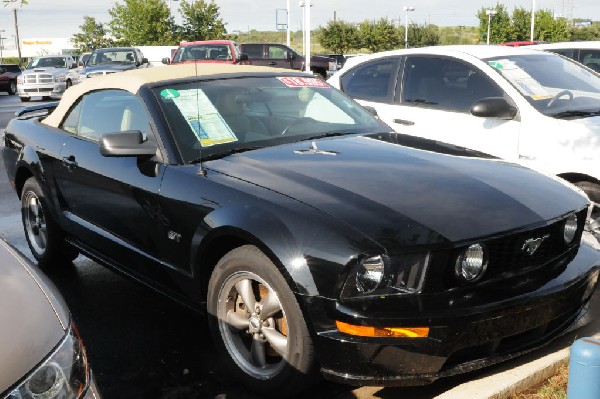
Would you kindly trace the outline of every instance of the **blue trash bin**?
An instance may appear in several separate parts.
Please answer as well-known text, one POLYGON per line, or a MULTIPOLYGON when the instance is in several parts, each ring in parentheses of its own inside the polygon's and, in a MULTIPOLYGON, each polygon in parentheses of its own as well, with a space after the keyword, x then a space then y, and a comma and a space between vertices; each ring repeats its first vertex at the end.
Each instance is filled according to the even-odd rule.
POLYGON ((600 340, 589 337, 585 337, 577 340, 571 347, 567 393, 567 399, 600 399, 600 340))

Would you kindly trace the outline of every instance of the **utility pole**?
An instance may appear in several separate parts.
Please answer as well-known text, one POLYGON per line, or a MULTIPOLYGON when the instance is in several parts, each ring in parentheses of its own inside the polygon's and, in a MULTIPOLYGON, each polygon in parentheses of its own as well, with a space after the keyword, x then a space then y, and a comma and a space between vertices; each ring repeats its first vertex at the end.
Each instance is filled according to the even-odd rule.
POLYGON ((286 9, 287 13, 286 26, 287 24, 286 40, 286 44, 289 48, 290 46, 290 0, 287 0, 286 9))
POLYGON ((410 6, 404 6, 405 18, 405 48, 408 48, 408 12, 410 11, 414 11, 415 9, 414 7, 410 6))
POLYGON ((22 59, 20 42, 18 26, 17 7, 13 9, 15 27, 16 37, 18 55, 19 59, 18 64, 21 65, 22 59))

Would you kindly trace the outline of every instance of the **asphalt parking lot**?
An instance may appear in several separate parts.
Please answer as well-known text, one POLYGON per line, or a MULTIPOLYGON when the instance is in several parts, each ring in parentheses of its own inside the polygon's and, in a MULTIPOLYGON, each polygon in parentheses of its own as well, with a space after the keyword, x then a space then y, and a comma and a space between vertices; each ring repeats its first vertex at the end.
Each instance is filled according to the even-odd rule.
MULTIPOLYGON (((100 390, 105 398, 258 398, 247 393, 218 372, 214 366, 214 352, 204 317, 145 288, 129 281, 81 255, 72 265, 45 270, 64 295, 85 342, 100 390)), ((341 385, 324 382, 316 386, 308 395, 313 398, 398 398, 402 397, 418 399, 444 397, 482 378, 489 386, 504 379, 500 373, 508 372, 569 346, 576 337, 600 333, 600 294, 597 290, 588 320, 592 322, 582 329, 571 332, 544 349, 495 367, 461 376, 440 381, 426 387, 404 388, 365 387, 356 389, 341 385)), ((21 227, 19 202, 8 182, 0 154, 0 236, 30 257, 21 227)), ((13 111, 21 105, 17 97, 0 94, 0 129, 4 128, 13 111)))

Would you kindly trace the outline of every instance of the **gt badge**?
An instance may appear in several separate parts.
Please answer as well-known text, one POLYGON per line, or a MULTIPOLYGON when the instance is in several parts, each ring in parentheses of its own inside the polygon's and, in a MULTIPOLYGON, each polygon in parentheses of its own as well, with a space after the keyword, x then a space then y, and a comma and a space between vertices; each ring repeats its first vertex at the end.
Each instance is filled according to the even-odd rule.
POLYGON ((549 236, 548 234, 538 238, 532 238, 525 240, 525 241, 522 247, 522 251, 523 251, 529 255, 533 255, 539 248, 545 239, 546 240, 549 236))

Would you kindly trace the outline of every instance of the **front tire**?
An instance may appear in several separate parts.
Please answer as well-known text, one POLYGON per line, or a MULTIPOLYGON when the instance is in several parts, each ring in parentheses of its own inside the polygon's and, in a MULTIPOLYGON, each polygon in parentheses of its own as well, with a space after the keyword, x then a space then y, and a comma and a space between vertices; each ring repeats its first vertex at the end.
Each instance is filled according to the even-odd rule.
POLYGON ((24 184, 21 196, 21 205, 22 221, 28 245, 39 266, 42 267, 52 266, 58 263, 70 262, 78 256, 78 251, 66 242, 64 234, 60 228, 52 218, 45 196, 38 183, 34 177, 30 177, 24 184))
POLYGON ((315 376, 314 352, 310 336, 301 310, 294 295, 277 268, 266 255, 254 246, 247 245, 235 249, 226 254, 216 265, 209 282, 207 303, 209 316, 209 327, 224 367, 239 380, 253 390, 268 396, 288 396, 308 387, 315 376))

